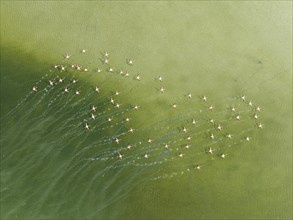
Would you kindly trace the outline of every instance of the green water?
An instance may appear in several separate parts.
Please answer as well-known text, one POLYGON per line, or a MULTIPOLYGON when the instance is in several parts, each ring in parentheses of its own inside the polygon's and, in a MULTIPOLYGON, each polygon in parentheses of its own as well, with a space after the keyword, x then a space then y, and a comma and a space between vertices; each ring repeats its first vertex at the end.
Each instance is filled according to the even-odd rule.
MULTIPOLYGON (((16 2, 1 1, 1 219, 81 219, 85 218, 102 219, 118 218, 141 219, 208 219, 212 218, 255 219, 292 219, 292 53, 292 2, 126 2, 16 2), (71 60, 89 67, 104 67, 99 59, 106 50, 110 53, 111 66, 126 69, 132 74, 129 79, 106 73, 100 77, 91 72, 78 78, 80 83, 75 89, 81 88, 81 97, 90 93, 93 85, 102 84, 103 96, 110 97, 113 91, 121 91, 122 109, 132 108, 128 104, 138 103, 143 110, 129 114, 135 119, 134 126, 139 132, 127 140, 122 137, 121 144, 134 143, 143 139, 141 150, 130 153, 123 151, 126 160, 117 159, 116 144, 109 141, 107 147, 98 143, 98 149, 92 148, 88 151, 79 151, 98 141, 120 134, 128 126, 118 125, 97 134, 84 131, 83 126, 88 116, 71 125, 76 129, 71 134, 62 123, 74 114, 71 110, 87 112, 88 104, 95 100, 91 97, 87 98, 85 104, 80 103, 71 108, 67 102, 68 98, 59 96, 62 86, 50 89, 46 81, 63 73, 50 72, 52 64, 63 62, 61 57, 65 53, 72 54, 71 60), (261 106, 260 120, 265 125, 263 130, 254 128, 255 122, 240 120, 240 124, 230 123, 230 131, 239 134, 248 126, 252 125, 253 131, 246 131, 243 135, 253 136, 249 143, 241 143, 242 136, 236 137, 237 143, 227 150, 227 158, 223 160, 217 156, 201 155, 194 159, 186 152, 182 161, 177 158, 179 151, 174 150, 171 154, 160 154, 161 148, 153 143, 151 150, 145 140, 151 136, 156 140, 166 135, 168 126, 175 130, 184 124, 170 118, 182 116, 185 122, 191 119, 183 114, 196 109, 195 118, 200 119, 198 110, 203 109, 204 118, 220 119, 215 112, 222 110, 221 117, 228 117, 227 104, 236 103, 239 110, 249 112, 241 114, 243 118, 252 115, 246 105, 233 99, 244 94, 256 105, 261 106), (48 73, 38 88, 38 93, 32 94, 21 108, 8 117, 6 115, 30 93, 33 85, 48 73), (214 113, 207 110, 208 105, 198 98, 204 94, 215 107, 214 113), (103 161, 91 160, 103 152, 104 158, 110 155, 115 159, 103 161), (46 114, 47 104, 54 95, 58 100, 46 114), (157 91, 162 84, 156 79, 159 75, 163 76, 164 95, 157 91), (124 61, 131 56, 136 64, 130 68, 124 61), (134 159, 138 156, 142 158, 145 152, 149 152, 149 160, 134 159), (135 160, 134 167, 127 165, 127 157, 135 160), (141 82, 131 79, 136 73, 141 75, 141 82), (191 168, 198 163, 203 163, 200 171, 191 168), (85 57, 78 52, 81 48, 88 49, 85 57), (176 112, 170 107, 175 101, 178 105, 176 112), (191 102, 185 96, 189 93, 194 94, 191 102), (152 125, 162 119, 171 119, 158 124, 152 125), (48 95, 42 88, 49 88, 48 95), (37 107, 33 112, 31 106, 37 107)), ((209 142, 206 133, 191 142, 202 147, 190 150, 194 153, 200 153, 209 142)), ((186 135, 178 133, 166 136, 171 143, 186 135)), ((97 112, 107 111, 108 105, 103 99, 97 112)), ((126 116, 118 110, 113 110, 119 113, 117 117, 119 122, 126 116)), ((208 127, 200 127, 193 132, 207 131, 208 127)), ((78 103, 79 98, 72 96, 72 103, 78 103)), ((102 114, 101 121, 107 118, 102 114)))

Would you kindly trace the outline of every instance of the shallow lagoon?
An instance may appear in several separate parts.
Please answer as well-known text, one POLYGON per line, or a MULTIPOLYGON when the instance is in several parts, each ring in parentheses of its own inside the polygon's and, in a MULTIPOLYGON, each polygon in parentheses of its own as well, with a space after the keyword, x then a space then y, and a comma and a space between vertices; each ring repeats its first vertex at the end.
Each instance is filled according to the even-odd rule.
MULTIPOLYGON (((108 172, 105 179, 99 178, 92 182, 94 175, 104 167, 100 165, 69 169, 74 151, 69 147, 57 152, 54 145, 37 146, 33 143, 48 143, 61 135, 56 132, 52 135, 42 134, 47 125, 42 123, 34 130, 27 130, 28 119, 18 127, 17 119, 1 123, 1 211, 2 218, 52 219, 89 217, 98 219, 113 218, 159 218, 163 219, 210 218, 291 218, 292 158, 292 108, 291 51, 292 43, 290 2, 244 3, 163 2, 155 3, 138 2, 66 3, 39 3, 1 2, 1 118, 15 106, 31 89, 35 82, 46 73, 53 63, 61 62, 63 53, 68 52, 77 62, 103 66, 99 59, 101 52, 108 50, 114 66, 126 66, 125 59, 132 56, 135 61, 132 72, 141 74, 143 85, 114 77, 107 81, 106 90, 111 93, 114 85, 127 92, 129 86, 138 92, 123 97, 126 102, 139 101, 149 114, 138 114, 136 127, 147 127, 169 113, 164 107, 177 100, 182 106, 187 105, 182 97, 190 92, 195 99, 206 94, 215 106, 225 106, 229 98, 245 94, 262 108, 261 117, 265 129, 254 137, 250 143, 231 150, 224 161, 216 157, 214 161, 207 162, 200 171, 154 181, 133 181, 129 177, 136 177, 137 168, 120 174, 108 172), (156 89, 161 87, 155 79, 159 75, 163 76, 166 90, 163 97, 158 96, 156 89), (80 48, 87 48, 87 58, 80 57, 80 48), (17 134, 17 138, 12 134, 5 131, 11 129, 17 134)), ((93 77, 89 80, 83 76, 84 84, 94 85, 108 79, 106 74, 103 79, 93 77)), ((156 166, 137 176, 140 180, 154 172, 156 166)), ((164 174, 171 175, 174 170, 181 170, 171 166, 164 168, 164 174)), ((186 111, 178 105, 176 116, 186 111)), ((178 161, 179 166, 192 164, 178 161)))

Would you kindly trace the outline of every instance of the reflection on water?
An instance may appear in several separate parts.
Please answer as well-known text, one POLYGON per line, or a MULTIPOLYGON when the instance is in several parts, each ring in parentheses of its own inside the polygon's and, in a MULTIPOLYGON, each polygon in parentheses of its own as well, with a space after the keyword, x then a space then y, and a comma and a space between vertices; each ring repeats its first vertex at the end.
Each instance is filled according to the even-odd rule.
POLYGON ((2 152, 2 192, 1 203, 5 205, 5 217, 14 218, 19 215, 39 218, 43 216, 65 218, 99 217, 99 213, 106 207, 123 198, 137 185, 144 181, 159 181, 185 175, 194 175, 198 172, 205 172, 211 162, 226 161, 239 148, 253 142, 255 135, 262 130, 263 125, 260 121, 261 109, 241 93, 234 97, 227 97, 222 100, 215 100, 202 94, 190 94, 187 90, 172 99, 166 98, 158 110, 155 99, 164 99, 169 92, 164 83, 165 77, 153 75, 153 81, 144 81, 143 73, 139 74, 132 72, 135 61, 127 58, 123 67, 113 65, 110 55, 106 53, 99 58, 101 62, 97 65, 87 57, 83 63, 77 62, 87 52, 82 50, 75 60, 67 53, 59 63, 54 65, 35 82, 32 87, 26 89, 30 91, 6 114, 1 117, 2 132, 1 136, 2 152))

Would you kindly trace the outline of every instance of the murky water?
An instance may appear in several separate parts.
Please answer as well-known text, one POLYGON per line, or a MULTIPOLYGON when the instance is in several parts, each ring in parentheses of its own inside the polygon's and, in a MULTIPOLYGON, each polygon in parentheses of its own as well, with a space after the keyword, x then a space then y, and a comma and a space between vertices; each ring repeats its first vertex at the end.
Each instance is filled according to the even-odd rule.
MULTIPOLYGON (((3 31, 4 39, 1 43, 1 155, 1 206, 3 218, 55 219, 66 218, 93 218, 97 219, 114 218, 258 218, 282 218, 290 216, 291 192, 291 126, 289 122, 292 100, 288 95, 292 87, 289 74, 287 58, 281 61, 279 52, 273 55, 274 47, 268 47, 264 37, 258 34, 255 44, 266 52, 243 48, 244 44, 252 41, 240 37, 242 30, 227 36, 240 40, 237 50, 231 46, 224 33, 211 24, 205 29, 201 20, 195 26, 192 22, 196 13, 185 15, 175 23, 170 24, 163 19, 180 16, 181 10, 197 6, 208 11, 218 10, 233 17, 236 9, 233 4, 223 10, 222 5, 160 3, 158 9, 144 2, 145 8, 141 8, 143 4, 109 3, 85 5, 80 3, 71 5, 66 11, 73 13, 83 9, 89 16, 80 15, 76 21, 89 23, 83 25, 74 22, 74 28, 79 27, 80 36, 73 34, 71 21, 65 18, 58 23, 50 22, 46 28, 52 31, 64 24, 60 43, 46 40, 50 35, 41 24, 46 21, 47 16, 37 21, 33 18, 42 12, 45 6, 30 4, 24 7, 21 3, 3 3, 6 13, 1 20, 7 26, 8 18, 14 10, 20 11, 24 21, 15 18, 11 22, 17 27, 21 22, 31 22, 40 34, 34 42, 28 38, 36 34, 26 33, 29 27, 18 31, 24 33, 25 40, 21 42, 13 37, 4 37, 17 31, 10 26, 3 31), (145 27, 139 28, 139 22, 129 21, 143 10, 140 22, 144 21, 145 27), (119 18, 125 18, 124 23, 111 32, 109 25, 119 23, 119 18), (214 43, 208 48, 205 34, 209 34, 214 43), (103 11, 112 10, 114 14, 109 21, 103 11), (149 15, 156 15, 157 22, 147 20, 149 15), (193 43, 191 48, 183 43, 175 45, 181 41, 193 43), (100 12, 95 20, 93 15, 94 9, 100 12), (34 51, 39 43, 43 44, 42 49, 34 51), (131 29, 132 37, 122 31, 131 29), (216 39, 213 31, 223 33, 216 39), (186 30, 179 35, 183 23, 186 30), (140 34, 149 33, 150 40, 140 34), (133 14, 124 14, 121 7, 133 14), (193 48, 203 52, 200 57, 193 48), (164 29, 159 28, 158 24, 165 24, 164 29), (197 35, 196 26, 202 29, 197 35), (134 64, 129 63, 129 58, 133 59, 134 64), (234 54, 227 54, 233 48, 234 54), (25 11, 33 11, 29 16, 25 11), (125 33, 119 37, 114 34, 125 33), (106 47, 109 55, 104 54, 106 47), (69 35, 73 42, 68 42, 69 35), (153 32, 146 31, 152 27, 153 32)), ((234 30, 239 18, 231 27, 227 20, 216 13, 209 21, 218 20, 228 30, 234 30)), ((67 5, 62 3, 44 5, 52 10, 67 5)), ((249 22, 245 20, 244 27, 250 28, 249 22)))

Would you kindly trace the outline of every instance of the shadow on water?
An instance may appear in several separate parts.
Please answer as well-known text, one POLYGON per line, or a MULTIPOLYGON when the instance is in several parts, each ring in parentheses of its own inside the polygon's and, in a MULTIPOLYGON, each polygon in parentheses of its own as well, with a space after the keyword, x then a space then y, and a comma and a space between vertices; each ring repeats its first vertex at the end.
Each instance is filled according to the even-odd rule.
MULTIPOLYGON (((33 219, 50 218, 80 218, 87 217, 104 218, 100 211, 127 193, 136 175, 128 176, 126 171, 122 168, 111 171, 111 167, 117 162, 102 161, 96 164, 88 158, 111 147, 113 131, 120 133, 125 129, 125 124, 118 123, 113 126, 104 126, 110 105, 105 98, 96 100, 92 91, 81 78, 79 86, 71 85, 70 90, 82 88, 82 92, 89 94, 80 99, 72 95, 66 96, 63 83, 58 83, 59 79, 48 70, 49 64, 36 61, 32 55, 23 53, 18 48, 1 48, 1 161, 1 217, 14 219, 21 218, 33 219), (91 102, 97 104, 95 125, 91 122, 93 128, 95 127, 100 132, 94 133, 88 132, 83 128, 85 123, 89 123, 91 102), (38 93, 30 91, 37 81, 38 84, 38 93), (50 79, 55 79, 54 89, 47 84, 50 79)), ((120 109, 111 111, 110 115, 122 118, 120 109)), ((64 83, 70 84, 68 76, 64 83)), ((116 158, 116 153, 111 156, 116 158)))
POLYGON ((21 48, 15 48, 3 46, 1 44, 1 67, 0 65, 1 73, 1 115, 5 115, 17 102, 23 95, 23 94, 28 92, 35 81, 37 81, 40 77, 40 73, 41 73, 47 70, 48 63, 39 61, 30 53, 26 53, 21 50, 21 48))

